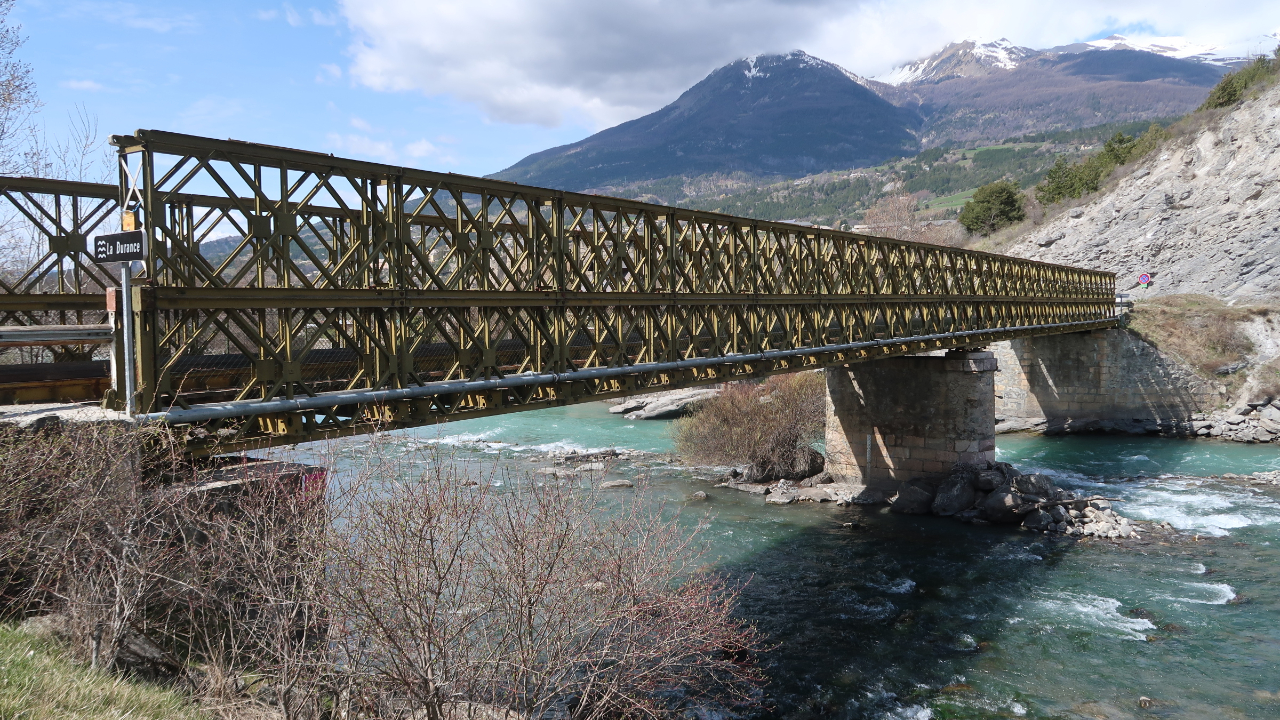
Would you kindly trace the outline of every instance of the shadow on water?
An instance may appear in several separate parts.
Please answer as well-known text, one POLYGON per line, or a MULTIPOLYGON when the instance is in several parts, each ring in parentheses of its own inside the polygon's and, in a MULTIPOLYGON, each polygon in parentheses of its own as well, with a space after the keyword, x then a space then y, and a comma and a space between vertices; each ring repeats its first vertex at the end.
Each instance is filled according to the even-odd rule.
MULTIPOLYGON (((1017 605, 1033 592, 1071 545, 1071 541, 1000 528, 973 527, 945 519, 888 515, 875 508, 830 509, 830 522, 788 535, 747 559, 720 567, 732 576, 749 580, 742 595, 741 613, 764 632, 774 647, 766 654, 768 717, 795 719, 823 718, 928 717, 921 705, 940 694, 969 692, 964 675, 1005 628, 1017 605)), ((1011 699, 988 709, 1022 715, 1026 710, 1011 699)), ((793 510, 811 513, 818 508, 806 507, 793 510)))

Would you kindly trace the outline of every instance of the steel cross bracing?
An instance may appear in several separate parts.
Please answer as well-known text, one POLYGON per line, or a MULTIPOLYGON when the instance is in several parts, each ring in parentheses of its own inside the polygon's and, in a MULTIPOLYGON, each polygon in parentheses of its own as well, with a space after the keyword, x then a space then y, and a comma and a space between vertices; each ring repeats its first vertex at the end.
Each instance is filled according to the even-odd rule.
POLYGON ((24 177, 0 177, 0 216, 5 236, 0 251, 0 326, 93 324, 106 322, 106 309, 103 299, 106 289, 118 284, 115 268, 104 268, 93 261, 87 243, 91 235, 112 231, 119 227, 118 202, 120 191, 115 185, 24 177))
POLYGON ((1114 275, 948 248, 336 158, 329 155, 156 131, 112 138, 121 155, 121 200, 150 238, 150 255, 134 296, 140 408, 184 427, 192 452, 213 452, 402 427, 848 363, 934 349, 977 346, 998 339, 1114 326, 1114 275))

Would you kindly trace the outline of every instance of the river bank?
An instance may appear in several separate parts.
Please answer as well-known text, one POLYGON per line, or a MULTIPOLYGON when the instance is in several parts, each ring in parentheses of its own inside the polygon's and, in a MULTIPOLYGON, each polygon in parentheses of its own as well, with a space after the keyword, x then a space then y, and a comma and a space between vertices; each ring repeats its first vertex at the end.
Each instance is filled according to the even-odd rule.
MULTIPOLYGON (((636 453, 582 474, 592 482, 627 478, 644 497, 680 513, 689 523, 707 521, 712 568, 746 583, 740 612, 778 644, 766 658, 770 718, 1078 718, 1248 718, 1280 715, 1280 595, 1273 578, 1280 561, 1280 503, 1274 485, 1254 486, 1241 476, 1280 469, 1276 446, 1117 435, 1067 436, 1005 435, 997 439, 997 457, 1024 472, 1044 473, 1072 492, 1120 497, 1117 512, 1142 523, 1168 523, 1176 532, 1137 543, 1040 535, 1004 526, 968 526, 941 517, 891 515, 884 506, 836 507, 834 503, 770 506, 754 495, 712 488, 725 469, 684 467, 671 460, 665 421, 628 421, 595 403, 456 423, 390 436, 382 441, 404 448, 428 445, 452 450, 460 460, 499 470, 493 482, 512 482, 501 474, 556 466, 547 454, 617 449, 636 453)), ((356 463, 371 447, 367 438, 335 443, 337 457, 356 463)))

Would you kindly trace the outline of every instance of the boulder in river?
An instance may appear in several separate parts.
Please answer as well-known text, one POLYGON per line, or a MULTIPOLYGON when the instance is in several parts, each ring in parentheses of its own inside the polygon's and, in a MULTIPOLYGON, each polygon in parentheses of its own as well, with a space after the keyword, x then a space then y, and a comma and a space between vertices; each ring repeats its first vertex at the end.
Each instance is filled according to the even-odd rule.
POLYGON ((828 491, 820 487, 799 487, 794 493, 797 500, 803 501, 822 502, 828 502, 833 499, 828 491))
POLYGON ((999 485, 1003 484, 1005 480, 1003 473, 998 470, 985 470, 978 472, 974 478, 973 484, 976 490, 988 492, 992 491, 999 485))
POLYGON ((696 403, 718 396, 721 391, 715 388, 694 388, 692 389, 664 392, 629 399, 611 408, 610 412, 624 414, 627 419, 636 420, 659 419, 673 419, 689 414, 696 403))
POLYGON ((781 492, 772 492, 766 496, 765 501, 772 504, 790 504, 796 501, 797 497, 795 493, 790 491, 785 491, 781 492))
POLYGON ((834 479, 829 472, 824 471, 811 477, 805 479, 796 484, 800 487, 811 488, 834 483, 834 479))
POLYGON ((1047 475, 1039 474, 1018 475, 1014 478, 1012 484, 1018 493, 1043 499, 1047 499, 1054 494, 1054 487, 1051 480, 1047 475))
POLYGON ((1022 518, 1017 512, 1021 504, 1020 496, 1014 493, 1005 491, 997 491, 990 494, 984 502, 982 508, 985 518, 991 522, 1011 524, 1021 522, 1022 518))
POLYGON ((903 514, 929 514, 935 495, 935 489, 929 485, 918 481, 914 481, 903 486, 899 491, 897 495, 891 502, 890 508, 892 512, 903 514))
POLYGON ((634 487, 634 483, 632 481, 625 479, 618 479, 601 483, 600 487, 604 489, 627 488, 634 487))
POLYGON ((1041 531, 1048 529, 1050 525, 1054 524, 1052 516, 1043 509, 1035 509, 1025 515, 1022 524, 1029 529, 1041 531))
POLYGON ((951 516, 973 506, 976 496, 974 483, 978 474, 977 468, 970 465, 960 465, 955 468, 951 474, 939 487, 931 506, 933 514, 943 516, 951 516))

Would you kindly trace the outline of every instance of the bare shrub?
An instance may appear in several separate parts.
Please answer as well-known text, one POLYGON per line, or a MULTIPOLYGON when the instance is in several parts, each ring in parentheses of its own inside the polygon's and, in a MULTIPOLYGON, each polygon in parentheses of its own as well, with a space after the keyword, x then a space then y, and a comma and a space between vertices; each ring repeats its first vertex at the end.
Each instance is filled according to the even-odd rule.
POLYGON ((692 572, 702 554, 697 539, 660 508, 630 498, 607 506, 598 497, 565 486, 520 484, 518 493, 498 493, 491 482, 464 483, 460 467, 436 457, 425 475, 383 465, 370 475, 376 479, 339 512, 334 558, 336 626, 343 629, 343 660, 364 687, 379 686, 431 720, 450 717, 461 703, 481 703, 535 718, 553 710, 575 718, 671 715, 692 704, 716 704, 732 708, 751 705, 759 671, 745 660, 755 648, 755 633, 731 616, 736 594, 716 578, 692 572))
POLYGON ((955 247, 963 245, 969 235, 958 222, 938 222, 938 213, 918 213, 918 199, 910 195, 884 197, 867 210, 860 230, 872 235, 908 241, 955 247))
POLYGON ((737 709, 753 704, 760 670, 750 662, 757 636, 732 616, 736 592, 715 577, 697 572, 702 550, 696 534, 658 506, 634 499, 611 503, 582 490, 517 483, 518 493, 500 492, 465 475, 466 469, 439 457, 397 455, 329 488, 267 469, 259 481, 210 481, 183 461, 168 433, 100 425, 0 433, 0 577, 9 614, 56 612, 73 654, 90 665, 180 683, 205 699, 207 709, 231 716, 267 712, 290 718, 414 715, 443 720, 469 709, 500 708, 534 718, 554 709, 575 718, 667 716, 697 704, 737 709))
POLYGON ((0 435, 0 512, 0 546, 7 613, 14 615, 57 611, 71 653, 91 665, 155 679, 181 681, 198 690, 225 698, 251 692, 268 695, 286 718, 318 715, 334 665, 324 635, 328 628, 324 562, 328 529, 323 496, 286 483, 253 483, 210 492, 195 482, 171 435, 163 429, 136 430, 118 425, 88 424, 30 432, 9 429, 0 435))
POLYGON ((772 377, 762 384, 736 383, 727 386, 721 395, 700 403, 693 414, 674 422, 673 431, 677 453, 688 461, 724 465, 750 464, 783 476, 809 453, 811 442, 819 437, 825 422, 825 379, 821 373, 804 372, 772 377))

